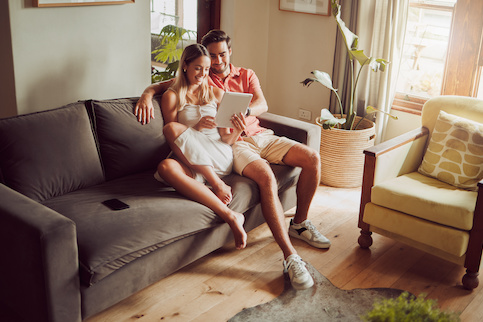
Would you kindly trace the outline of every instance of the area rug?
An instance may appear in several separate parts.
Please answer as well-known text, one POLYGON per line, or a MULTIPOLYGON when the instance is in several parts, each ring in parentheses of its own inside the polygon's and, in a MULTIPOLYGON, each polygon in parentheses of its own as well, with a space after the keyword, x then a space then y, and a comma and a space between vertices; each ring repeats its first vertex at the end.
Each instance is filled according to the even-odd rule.
POLYGON ((293 289, 287 276, 285 276, 285 281, 284 290, 279 297, 267 303, 245 309, 240 312, 229 320, 229 322, 266 321, 348 321, 352 322, 361 320, 361 316, 371 309, 374 301, 383 298, 396 298, 404 291, 400 290, 387 288, 381 288, 346 290, 342 290, 336 287, 325 277, 309 264, 307 264, 307 268, 314 278, 314 286, 306 290, 297 291, 293 289))

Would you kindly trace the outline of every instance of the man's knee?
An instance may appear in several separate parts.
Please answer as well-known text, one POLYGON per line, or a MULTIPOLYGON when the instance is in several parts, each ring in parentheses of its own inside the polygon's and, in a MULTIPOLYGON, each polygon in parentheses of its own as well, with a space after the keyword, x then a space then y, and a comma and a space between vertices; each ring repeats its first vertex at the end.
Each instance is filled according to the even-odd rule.
POLYGON ((301 144, 297 144, 292 147, 288 152, 283 160, 285 164, 296 167, 319 169, 320 167, 320 154, 313 149, 305 145, 301 144))
POLYGON ((251 179, 256 182, 259 187, 268 187, 272 186, 277 185, 277 181, 273 172, 269 164, 264 160, 258 160, 249 164, 245 167, 243 171, 243 175, 251 179))

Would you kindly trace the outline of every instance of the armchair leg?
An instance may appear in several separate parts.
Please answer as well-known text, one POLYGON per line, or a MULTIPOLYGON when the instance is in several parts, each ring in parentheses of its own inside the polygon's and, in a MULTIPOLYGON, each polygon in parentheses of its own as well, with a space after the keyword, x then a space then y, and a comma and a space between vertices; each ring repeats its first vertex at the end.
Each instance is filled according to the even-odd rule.
POLYGON ((372 232, 364 230, 361 230, 360 235, 358 239, 358 242, 361 248, 366 249, 370 247, 372 245, 373 241, 372 236, 372 232))
POLYGON ((466 273, 463 277, 462 279, 462 283, 463 285, 466 289, 471 290, 475 289, 479 285, 479 281, 478 277, 479 273, 477 272, 472 272, 467 269, 466 273))

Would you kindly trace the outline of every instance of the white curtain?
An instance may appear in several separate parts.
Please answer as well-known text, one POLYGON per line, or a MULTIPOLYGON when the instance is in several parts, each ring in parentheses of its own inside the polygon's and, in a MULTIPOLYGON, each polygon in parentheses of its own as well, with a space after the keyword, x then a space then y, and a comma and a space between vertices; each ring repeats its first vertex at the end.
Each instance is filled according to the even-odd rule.
MULTIPOLYGON (((372 57, 385 59, 391 61, 385 72, 373 72, 368 67, 365 72, 365 79, 361 79, 359 84, 358 93, 359 102, 363 102, 365 106, 371 105, 388 113, 390 112, 395 93, 396 85, 402 54, 408 14, 409 0, 364 0, 359 4, 358 19, 359 40, 367 40, 363 45, 360 41, 359 48, 363 48, 367 55, 372 57)), ((376 144, 383 140, 388 119, 388 116, 382 113, 377 113, 376 120, 376 144)))

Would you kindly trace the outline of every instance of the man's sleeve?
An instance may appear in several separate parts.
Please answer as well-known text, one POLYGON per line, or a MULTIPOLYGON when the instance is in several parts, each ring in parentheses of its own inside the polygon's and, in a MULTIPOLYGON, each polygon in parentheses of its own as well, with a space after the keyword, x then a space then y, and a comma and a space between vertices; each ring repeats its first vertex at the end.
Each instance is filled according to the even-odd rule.
POLYGON ((248 91, 249 93, 253 93, 257 90, 261 90, 261 87, 260 82, 254 71, 250 69, 247 70, 248 86, 248 91))

